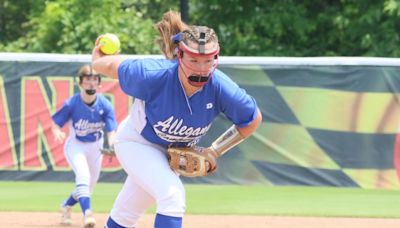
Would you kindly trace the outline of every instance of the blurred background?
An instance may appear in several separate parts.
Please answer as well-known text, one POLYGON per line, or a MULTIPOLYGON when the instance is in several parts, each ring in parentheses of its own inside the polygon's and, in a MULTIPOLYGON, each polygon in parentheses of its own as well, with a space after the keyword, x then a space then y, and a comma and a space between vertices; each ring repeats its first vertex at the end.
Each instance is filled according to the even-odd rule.
POLYGON ((284 0, 279 1, 267 0, 158 0, 0 0, 0 52, 31 52, 81 54, 90 53, 94 41, 98 35, 107 32, 119 35, 122 45, 122 54, 160 54, 159 49, 154 43, 155 31, 152 25, 161 19, 163 13, 170 9, 182 12, 183 19, 191 24, 206 25, 214 28, 219 36, 221 45, 221 55, 230 56, 236 55, 245 56, 364 56, 385 57, 398 57, 400 53, 399 41, 400 37, 400 0, 384 0, 380 1, 368 0, 356 1, 344 0, 306 1, 284 0))
MULTIPOLYGON (((190 24, 206 25, 215 29, 220 39, 221 53, 219 68, 255 98, 263 116, 263 122, 255 134, 220 159, 222 165, 215 175, 203 178, 183 178, 185 183, 241 184, 324 186, 396 189, 400 188, 400 104, 399 100, 400 82, 399 40, 400 30, 400 1, 392 0, 335 1, 253 0, 208 0, 40 0, 0 0, 0 180, 45 181, 71 181, 74 177, 63 155, 63 146, 55 144, 51 131, 51 115, 78 89, 74 78, 80 66, 90 62, 90 53, 99 34, 114 33, 121 39, 121 53, 136 58, 156 55, 161 57, 159 47, 154 43, 158 33, 152 26, 169 10, 180 11, 184 21, 190 24)), ((115 80, 103 80, 101 91, 113 102, 119 123, 127 114, 133 99, 123 93, 115 80)), ((126 176, 116 159, 104 159, 101 181, 119 182, 126 176)), ((208 145, 230 126, 230 122, 221 114, 201 143, 208 145)))

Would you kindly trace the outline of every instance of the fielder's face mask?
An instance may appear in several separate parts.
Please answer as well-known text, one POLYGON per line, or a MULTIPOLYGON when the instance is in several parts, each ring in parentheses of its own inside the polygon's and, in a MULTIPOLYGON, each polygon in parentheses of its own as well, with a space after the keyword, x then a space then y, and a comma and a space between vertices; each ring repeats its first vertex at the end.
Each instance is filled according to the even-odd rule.
MULTIPOLYGON (((191 71, 189 75, 181 68, 187 78, 190 85, 197 87, 201 87, 205 85, 210 79, 214 71, 218 65, 219 45, 217 42, 209 43, 206 46, 205 32, 200 31, 200 36, 198 42, 198 49, 193 48, 189 46, 189 45, 182 41, 182 38, 184 31, 172 37, 174 43, 179 43, 178 50, 178 56, 179 64, 183 66, 191 71), (183 58, 185 54, 187 57, 183 58)), ((191 41, 194 43, 196 41, 191 41)))
POLYGON ((100 74, 95 74, 92 73, 88 74, 83 74, 79 75, 79 80, 81 85, 83 83, 83 79, 86 78, 90 80, 92 80, 98 82, 96 86, 93 86, 93 84, 90 85, 91 88, 85 89, 85 93, 89 95, 93 95, 96 94, 96 88, 92 88, 95 87, 97 87, 101 82, 101 78, 100 74))

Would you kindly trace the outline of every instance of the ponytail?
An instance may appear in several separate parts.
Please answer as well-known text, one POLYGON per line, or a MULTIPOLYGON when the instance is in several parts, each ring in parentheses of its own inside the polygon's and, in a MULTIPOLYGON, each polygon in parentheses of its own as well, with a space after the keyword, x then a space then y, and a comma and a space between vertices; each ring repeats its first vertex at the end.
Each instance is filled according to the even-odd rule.
POLYGON ((164 55, 168 59, 173 59, 177 58, 176 48, 178 44, 174 43, 171 39, 171 37, 187 29, 188 27, 181 19, 180 13, 173 11, 167 11, 163 16, 162 20, 153 26, 159 31, 160 37, 156 41, 164 55))

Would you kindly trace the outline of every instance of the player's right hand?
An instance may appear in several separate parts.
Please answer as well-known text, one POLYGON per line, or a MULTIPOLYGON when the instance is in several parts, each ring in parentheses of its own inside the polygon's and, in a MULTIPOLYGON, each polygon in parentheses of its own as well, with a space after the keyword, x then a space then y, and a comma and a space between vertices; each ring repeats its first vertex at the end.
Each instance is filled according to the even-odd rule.
POLYGON ((62 144, 64 141, 66 137, 66 134, 62 131, 53 131, 54 138, 57 143, 62 144))
POLYGON ((104 55, 100 50, 101 45, 99 41, 103 35, 98 36, 95 42, 95 46, 92 51, 92 62, 104 56, 104 55))

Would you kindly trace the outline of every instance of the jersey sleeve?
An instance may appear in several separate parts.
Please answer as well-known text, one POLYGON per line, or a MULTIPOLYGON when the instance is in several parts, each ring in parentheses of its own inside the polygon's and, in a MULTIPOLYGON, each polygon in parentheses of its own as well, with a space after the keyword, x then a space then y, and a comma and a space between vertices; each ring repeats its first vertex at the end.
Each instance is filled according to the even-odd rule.
POLYGON ((241 88, 234 82, 226 76, 225 76, 220 85, 219 96, 219 103, 220 111, 224 113, 227 118, 233 123, 239 127, 245 127, 251 123, 256 117, 258 108, 255 99, 251 96, 247 94, 245 90, 241 88))
POLYGON ((103 99, 106 101, 104 106, 105 106, 104 120, 105 124, 105 128, 107 132, 109 132, 113 131, 117 129, 117 123, 115 115, 115 113, 110 102, 105 98, 103 99))
POLYGON ((121 89, 127 94, 134 97, 144 100, 148 97, 148 90, 149 92, 148 83, 149 77, 147 76, 144 68, 144 64, 143 60, 137 59, 131 60, 133 59, 127 59, 120 64, 118 68, 118 76, 121 89))
POLYGON ((66 122, 70 119, 71 111, 71 105, 70 100, 66 100, 60 110, 58 110, 54 115, 53 113, 52 119, 58 126, 63 127, 66 122))

